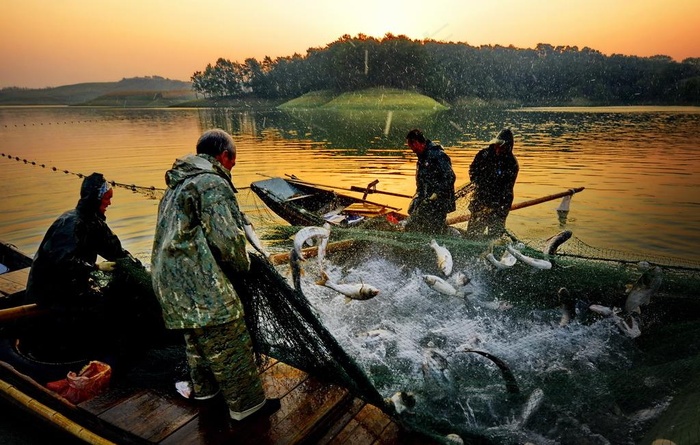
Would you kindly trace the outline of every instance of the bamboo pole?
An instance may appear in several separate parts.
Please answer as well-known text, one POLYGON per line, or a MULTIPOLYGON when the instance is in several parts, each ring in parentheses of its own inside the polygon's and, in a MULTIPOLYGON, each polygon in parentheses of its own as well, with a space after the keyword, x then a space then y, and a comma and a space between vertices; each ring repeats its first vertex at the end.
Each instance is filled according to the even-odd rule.
POLYGON ((98 445, 114 445, 115 443, 104 438, 89 430, 68 418, 62 414, 50 408, 33 398, 27 395, 12 385, 0 379, 0 391, 7 397, 13 400, 21 406, 41 417, 45 419, 53 425, 88 443, 98 445))
POLYGON ((393 196, 408 198, 412 198, 413 196, 391 192, 382 191, 371 188, 357 186, 352 186, 349 188, 319 184, 307 182, 302 180, 289 177, 288 181, 290 182, 297 183, 302 185, 306 185, 326 188, 331 189, 343 190, 370 194, 375 193, 383 194, 393 196))
POLYGON ((0 310, 0 323, 19 320, 20 319, 34 317, 47 313, 44 309, 40 309, 36 304, 26 304, 28 305, 18 306, 13 308, 9 308, 0 310))
MULTIPOLYGON (((346 240, 330 243, 326 246, 326 252, 330 253, 351 247, 355 241, 350 239, 351 240, 346 240)), ((284 252, 282 253, 274 254, 269 257, 270 262, 274 265, 277 265, 285 263, 289 261, 290 252, 284 252)), ((318 254, 318 246, 302 249, 302 251, 304 258, 313 257, 318 254)))
MULTIPOLYGON (((512 205, 510 209, 511 211, 535 205, 566 196, 572 195, 585 189, 583 186, 578 188, 573 188, 566 191, 545 196, 522 202, 512 205)), ((447 224, 452 225, 467 221, 470 217, 469 213, 464 215, 460 215, 447 219, 447 224)))

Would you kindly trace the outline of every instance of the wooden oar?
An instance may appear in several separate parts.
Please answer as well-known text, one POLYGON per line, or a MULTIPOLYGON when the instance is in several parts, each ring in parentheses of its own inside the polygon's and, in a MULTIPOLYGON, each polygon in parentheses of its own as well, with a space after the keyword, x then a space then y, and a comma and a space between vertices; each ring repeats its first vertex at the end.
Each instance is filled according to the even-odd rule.
MULTIPOLYGON (((566 191, 522 202, 512 205, 510 209, 511 211, 535 205, 573 194, 580 192, 586 188, 584 187, 577 188, 573 188, 566 191)), ((449 225, 457 224, 469 220, 470 214, 464 214, 466 215, 461 215, 450 218, 448 218, 447 223, 449 225)))

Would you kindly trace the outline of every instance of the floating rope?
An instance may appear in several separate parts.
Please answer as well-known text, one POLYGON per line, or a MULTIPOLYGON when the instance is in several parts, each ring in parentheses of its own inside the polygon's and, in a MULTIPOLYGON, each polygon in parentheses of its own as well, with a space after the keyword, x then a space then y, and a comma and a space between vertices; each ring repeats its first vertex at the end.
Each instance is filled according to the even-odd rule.
MULTIPOLYGON (((133 184, 128 184, 115 181, 107 181, 114 187, 118 187, 130 190, 133 192, 138 193, 150 199, 160 199, 164 193, 165 190, 161 188, 157 188, 153 186, 141 186, 133 184)), ((35 161, 25 159, 5 153, 0 153, 0 156, 29 165, 37 166, 43 168, 47 168, 55 172, 63 172, 61 173, 72 175, 82 179, 86 176, 82 173, 78 173, 65 169, 61 169, 55 166, 51 167, 44 164, 40 164, 35 161)))
MULTIPOLYGON (((47 122, 46 125, 60 125, 75 124, 86 123, 97 122, 97 120, 86 120, 82 121, 77 121, 51 122, 47 122)), ((25 124, 5 124, 3 128, 8 128, 13 127, 17 128, 21 127, 38 126, 42 126, 46 124, 43 121, 38 123, 25 124)))

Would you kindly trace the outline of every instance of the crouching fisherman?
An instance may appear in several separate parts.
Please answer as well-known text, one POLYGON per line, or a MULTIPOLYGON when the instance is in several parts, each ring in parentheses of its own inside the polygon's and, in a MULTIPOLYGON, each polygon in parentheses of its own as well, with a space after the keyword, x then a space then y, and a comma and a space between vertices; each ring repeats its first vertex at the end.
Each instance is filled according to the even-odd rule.
POLYGON ((167 189, 159 205, 152 257, 152 269, 153 286, 162 308, 163 317, 167 328, 182 331, 186 345, 186 352, 195 399, 202 400, 211 398, 220 392, 225 400, 232 420, 236 421, 271 413, 279 408, 279 399, 266 399, 255 361, 252 341, 245 322, 243 305, 231 282, 249 271, 250 264, 243 227, 243 220, 234 192, 230 171, 236 162, 236 147, 230 135, 223 130, 215 129, 204 132, 196 144, 197 155, 191 154, 178 159, 166 174, 167 189))
POLYGON ((133 345, 142 343, 140 327, 151 329, 162 323, 152 291, 145 296, 128 285, 125 269, 143 269, 143 265, 127 251, 106 223, 106 212, 114 192, 101 173, 93 173, 83 179, 78 203, 75 209, 66 212, 56 219, 46 233, 34 258, 27 284, 27 299, 48 310, 48 317, 40 323, 31 335, 25 338, 24 345, 37 358, 58 362, 76 359, 100 359, 113 365, 132 352, 133 345), (106 260, 96 264, 98 255, 106 260))

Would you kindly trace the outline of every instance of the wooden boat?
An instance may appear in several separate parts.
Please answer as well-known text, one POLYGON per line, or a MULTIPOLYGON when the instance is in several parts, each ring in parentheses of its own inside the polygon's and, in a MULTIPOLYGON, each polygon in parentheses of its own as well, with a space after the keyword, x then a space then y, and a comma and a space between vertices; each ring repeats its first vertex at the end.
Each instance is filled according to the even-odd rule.
MULTIPOLYGON (((126 443, 193 444, 253 443, 258 444, 320 443, 383 443, 387 444, 436 443, 429 438, 407 431, 376 407, 353 396, 347 389, 328 383, 284 363, 271 360, 261 373, 267 396, 281 398, 281 409, 268 418, 253 419, 234 425, 230 425, 223 400, 218 398, 205 402, 192 402, 179 396, 170 381, 148 386, 160 375, 144 380, 114 379, 108 389, 95 397, 80 403, 73 403, 45 386, 46 380, 39 376, 49 368, 51 372, 79 371, 83 363, 78 362, 61 364, 33 361, 17 348, 16 333, 38 317, 46 316, 32 304, 22 299, 31 259, 8 244, 0 243, 0 258, 8 270, 0 276, 0 300, 5 305, 0 311, 0 335, 2 342, 2 353, 0 359, 0 401, 14 409, 19 410, 85 442, 95 444, 126 443)), ((171 363, 154 362, 151 366, 161 371, 170 372, 171 363)), ((145 362, 163 357, 154 353, 145 362)))
MULTIPOLYGON (((410 199, 411 196, 376 189, 377 179, 365 187, 353 186, 346 188, 308 183, 292 175, 287 178, 276 177, 253 182, 250 187, 257 196, 276 214, 293 226, 321 226, 327 222, 333 225, 344 227, 368 227, 370 222, 381 222, 381 224, 373 224, 371 228, 382 229, 395 229, 400 222, 409 216, 399 211, 402 209, 367 200, 368 194, 382 194, 410 199), (338 190, 362 193, 362 197, 349 195, 338 190)), ((584 190, 583 186, 519 203, 512 204, 511 211, 516 210, 560 198, 568 198, 584 190)), ((457 211, 447 217, 447 224, 452 225, 466 222, 469 218, 469 212, 462 214, 457 211)))
POLYGON ((363 224, 371 219, 380 218, 395 224, 404 219, 407 215, 400 213, 401 209, 365 199, 369 193, 376 193, 376 181, 372 183, 365 189, 358 187, 347 189, 354 192, 363 193, 363 198, 337 192, 334 188, 309 183, 292 176, 288 178, 275 177, 251 183, 251 189, 276 214, 292 225, 297 226, 303 226, 322 225, 327 222, 333 225, 342 226, 355 226, 363 224))

